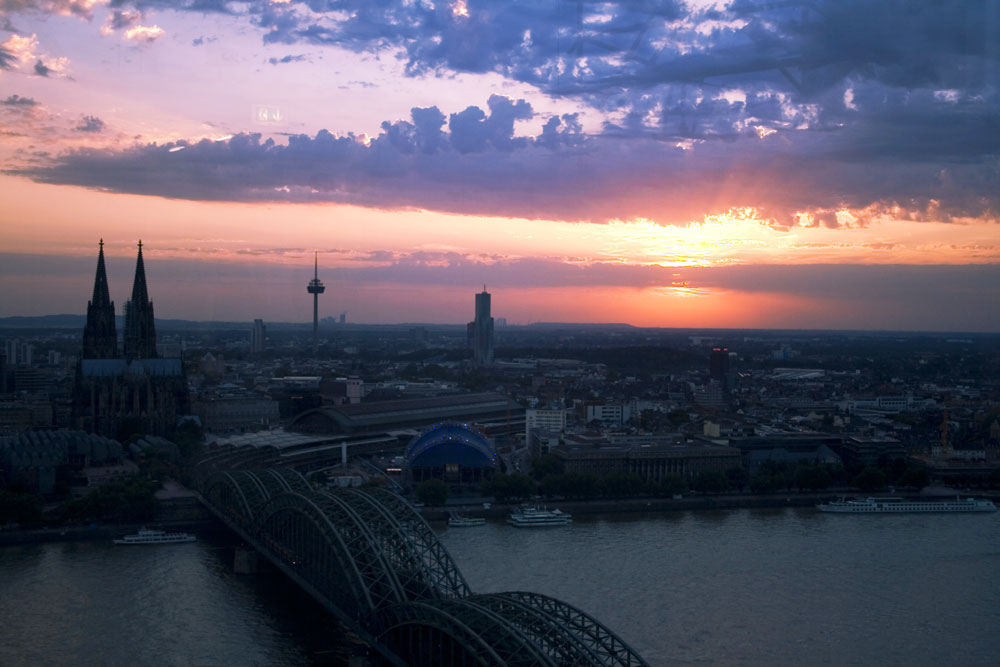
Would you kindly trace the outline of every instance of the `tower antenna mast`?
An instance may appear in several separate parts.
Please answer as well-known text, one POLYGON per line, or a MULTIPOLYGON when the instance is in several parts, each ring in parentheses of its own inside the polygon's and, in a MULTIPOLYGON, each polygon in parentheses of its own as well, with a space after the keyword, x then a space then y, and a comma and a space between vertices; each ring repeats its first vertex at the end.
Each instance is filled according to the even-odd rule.
POLYGON ((318 251, 314 251, 314 278, 307 286, 307 292, 313 295, 313 352, 316 353, 318 348, 318 296, 325 292, 325 287, 318 277, 318 251))

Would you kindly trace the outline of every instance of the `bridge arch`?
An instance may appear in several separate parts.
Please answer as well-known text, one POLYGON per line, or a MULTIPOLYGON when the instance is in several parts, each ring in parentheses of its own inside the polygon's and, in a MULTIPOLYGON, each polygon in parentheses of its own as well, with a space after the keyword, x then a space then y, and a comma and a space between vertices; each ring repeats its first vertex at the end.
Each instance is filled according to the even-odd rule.
POLYGON ((358 621, 371 615, 377 607, 368 572, 363 571, 368 564, 359 562, 356 535, 344 535, 344 531, 331 516, 327 508, 322 508, 310 499, 300 494, 287 493, 273 497, 262 507, 250 533, 272 555, 291 568, 319 592, 327 597, 348 616, 358 621))
POLYGON ((202 492, 206 501, 218 510, 241 525, 246 525, 252 522, 257 509, 266 498, 262 489, 256 479, 247 475, 247 471, 227 471, 214 473, 204 484, 202 492))
POLYGON ((460 598, 469 594, 469 588, 457 566, 426 523, 407 505, 405 514, 391 502, 396 496, 367 489, 351 489, 340 492, 341 496, 359 511, 382 539, 382 548, 389 556, 407 592, 407 599, 436 598, 460 598), (415 516, 420 522, 416 524, 408 514, 415 516))
POLYGON ((360 491, 375 499, 389 511, 404 531, 418 553, 435 590, 443 597, 456 598, 472 594, 467 582, 451 556, 429 524, 410 504, 397 495, 383 488, 368 488, 360 491))
POLYGON ((557 667, 524 636, 502 618, 467 599, 463 600, 431 600, 398 605, 385 610, 380 619, 383 626, 377 637, 403 656, 411 667, 433 667, 444 664, 466 667, 476 666, 491 667, 557 667))
POLYGON ((210 474, 202 487, 203 498, 215 513, 380 651, 393 664, 423 666, 444 664, 460 666, 648 667, 647 663, 614 633, 586 613, 560 600, 536 593, 514 592, 472 595, 464 577, 428 523, 402 498, 382 488, 367 488, 314 491, 302 475, 291 469, 253 470, 241 469, 210 474))
POLYGON ((517 591, 481 596, 485 598, 500 597, 509 600, 515 600, 528 605, 535 609, 543 611, 557 624, 570 630, 600 658, 600 664, 626 667, 647 666, 646 661, 620 637, 596 619, 585 612, 567 603, 555 598, 537 593, 517 591))
POLYGON ((572 667, 648 667, 647 663, 621 639, 589 615, 554 598, 537 594, 514 592, 470 596, 459 600, 428 600, 389 607, 380 617, 382 627, 378 636, 417 666, 434 665, 439 655, 424 655, 424 643, 442 646, 455 654, 454 661, 446 664, 572 667))

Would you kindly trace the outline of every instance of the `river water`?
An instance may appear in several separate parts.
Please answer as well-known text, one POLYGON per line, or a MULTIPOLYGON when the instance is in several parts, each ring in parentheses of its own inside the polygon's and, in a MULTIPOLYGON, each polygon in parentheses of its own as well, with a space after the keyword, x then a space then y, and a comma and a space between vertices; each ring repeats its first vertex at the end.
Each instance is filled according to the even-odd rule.
MULTIPOLYGON (((580 517, 569 527, 521 530, 498 523, 476 528, 439 528, 444 542, 475 591, 527 590, 553 595, 594 615, 639 651, 653 665, 994 665, 1000 651, 1000 514, 964 515, 837 516, 806 509, 776 509, 580 517)), ((44 544, 0 549, 0 665, 304 665, 343 662, 347 644, 317 607, 276 577, 233 575, 225 543, 202 540, 196 544, 126 548, 100 543, 44 544)))

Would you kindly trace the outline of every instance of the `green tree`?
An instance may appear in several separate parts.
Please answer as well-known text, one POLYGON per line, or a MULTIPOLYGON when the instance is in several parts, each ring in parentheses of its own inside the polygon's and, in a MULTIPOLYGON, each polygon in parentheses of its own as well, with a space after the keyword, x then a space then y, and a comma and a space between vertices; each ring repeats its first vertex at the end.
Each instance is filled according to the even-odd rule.
POLYGON ((864 492, 874 491, 884 488, 886 483, 886 477, 884 473, 877 468, 871 467, 866 467, 852 480, 852 484, 864 492))
POLYGON ((720 493, 726 491, 729 487, 728 479, 724 473, 716 471, 704 471, 697 474, 692 481, 692 489, 702 493, 720 493))
POLYGON ((740 467, 726 469, 725 474, 730 487, 740 492, 742 492, 749 482, 749 476, 746 470, 740 467))
POLYGON ((531 474, 535 479, 540 480, 550 475, 561 475, 564 471, 564 466, 561 460, 557 457, 551 454, 545 454, 532 460, 531 465, 531 474))
POLYGON ((555 496, 563 494, 564 479, 565 475, 561 474, 548 474, 538 482, 537 489, 538 493, 549 499, 555 496))
POLYGON ((588 473, 569 473, 564 476, 563 489, 563 495, 570 498, 589 499, 596 498, 600 493, 600 483, 595 475, 588 473))
POLYGON ((800 489, 815 491, 828 488, 832 480, 830 475, 823 466, 800 464, 797 468, 795 474, 795 485, 800 489))
POLYGON ((5 490, 0 490, 0 525, 8 523, 17 523, 23 525, 31 525, 40 522, 42 517, 43 498, 37 495, 25 493, 16 493, 5 490))
POLYGON ((415 493, 418 500, 428 506, 437 507, 444 505, 448 499, 449 489, 446 483, 441 480, 435 479, 429 479, 420 483, 416 488, 415 493))
POLYGON ((155 493, 160 484, 135 476, 129 478, 113 481, 103 485, 82 498, 64 504, 60 509, 62 518, 69 521, 94 521, 99 520, 127 522, 148 520, 153 517, 156 505, 155 493))
POLYGON ((930 476, 927 469, 922 466, 911 466, 902 474, 898 482, 901 486, 910 487, 921 489, 930 484, 930 476))
POLYGON ((630 497, 638 495, 644 490, 644 483, 641 477, 634 474, 620 471, 611 473, 604 478, 603 482, 604 496, 611 498, 617 498, 630 497))
POLYGON ((666 475, 663 479, 658 482, 651 485, 652 490, 654 494, 660 497, 671 497, 683 493, 686 489, 686 485, 682 477, 678 475, 666 475))
POLYGON ((749 483, 751 492, 755 494, 762 494, 775 492, 785 484, 785 477, 780 473, 774 473, 763 470, 752 477, 749 483))
POLYGON ((535 490, 535 482, 528 476, 519 473, 509 474, 500 474, 495 476, 489 486, 489 490, 498 502, 518 501, 526 499, 533 495, 535 490))

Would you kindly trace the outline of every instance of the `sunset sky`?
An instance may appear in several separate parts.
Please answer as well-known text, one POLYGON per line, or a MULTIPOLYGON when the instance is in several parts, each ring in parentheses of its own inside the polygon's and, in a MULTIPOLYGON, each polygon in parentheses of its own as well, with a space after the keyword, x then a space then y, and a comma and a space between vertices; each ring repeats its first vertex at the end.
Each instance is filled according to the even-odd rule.
POLYGON ((562 0, 258 0, 0 0, 0 316, 86 312, 100 237, 105 240, 112 297, 121 308, 130 292, 136 242, 142 238, 151 295, 159 318, 292 321, 311 319, 312 251, 320 251, 321 314, 372 323, 469 321, 475 293, 487 284, 495 314, 519 325, 538 321, 623 322, 644 326, 1000 331, 1000 0, 819 0, 807 2, 636 0, 627 3, 562 0))

